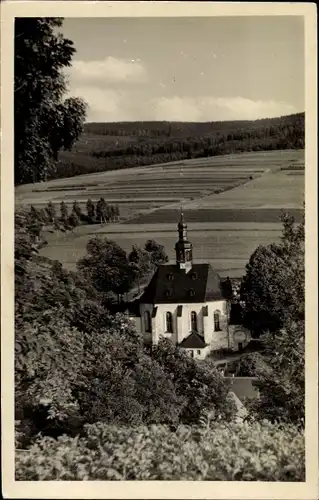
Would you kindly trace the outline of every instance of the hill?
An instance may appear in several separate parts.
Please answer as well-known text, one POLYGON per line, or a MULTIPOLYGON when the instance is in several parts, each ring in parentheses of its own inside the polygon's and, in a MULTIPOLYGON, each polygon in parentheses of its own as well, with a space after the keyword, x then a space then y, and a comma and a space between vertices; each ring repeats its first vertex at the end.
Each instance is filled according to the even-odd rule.
POLYGON ((291 115, 276 118, 247 121, 203 122, 125 122, 103 123, 87 123, 82 136, 70 152, 61 152, 58 160, 56 173, 50 178, 72 177, 76 175, 135 167, 167 162, 223 155, 243 152, 294 149, 304 149, 305 113, 291 115))
POLYGON ((163 137, 197 137, 215 134, 234 133, 249 131, 260 130, 272 127, 295 126, 299 126, 304 123, 304 112, 296 114, 273 118, 268 118, 256 120, 243 120, 202 122, 150 121, 120 122, 111 122, 107 123, 97 122, 93 122, 85 124, 85 133, 97 135, 116 136, 120 136, 163 137))

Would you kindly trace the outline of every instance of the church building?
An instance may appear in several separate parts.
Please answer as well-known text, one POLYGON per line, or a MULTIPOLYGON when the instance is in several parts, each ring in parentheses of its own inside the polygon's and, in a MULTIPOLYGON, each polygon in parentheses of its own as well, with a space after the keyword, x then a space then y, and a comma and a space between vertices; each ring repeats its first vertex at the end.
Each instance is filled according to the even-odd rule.
POLYGON ((135 318, 137 327, 143 334, 145 342, 156 345, 161 337, 169 338, 173 343, 184 349, 194 358, 204 359, 210 351, 223 348, 238 350, 246 346, 250 339, 249 333, 231 319, 233 293, 230 279, 222 280, 209 263, 197 263, 193 261, 193 249, 187 235, 187 227, 182 214, 178 226, 178 240, 175 246, 176 258, 176 264, 164 264, 159 266, 148 285, 138 300, 138 313, 135 318))

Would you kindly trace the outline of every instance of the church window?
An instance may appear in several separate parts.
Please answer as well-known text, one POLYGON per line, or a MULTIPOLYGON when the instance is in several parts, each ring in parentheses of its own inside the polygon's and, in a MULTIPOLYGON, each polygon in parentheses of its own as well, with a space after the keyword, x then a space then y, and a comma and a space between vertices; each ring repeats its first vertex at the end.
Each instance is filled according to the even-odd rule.
POLYGON ((151 316, 149 311, 145 311, 144 316, 145 328, 145 332, 151 333, 152 331, 152 325, 151 316))
POLYGON ((192 273, 191 277, 192 277, 193 280, 196 280, 197 278, 197 273, 192 273))
POLYGON ((197 313, 194 311, 192 311, 191 314, 191 331, 193 332, 197 332, 197 313))
POLYGON ((175 278, 174 277, 172 273, 170 273, 167 275, 167 279, 171 281, 175 278))
POLYGON ((201 350, 197 350, 197 354, 200 355, 201 354, 201 350))
POLYGON ((214 314, 214 329, 215 331, 219 331, 221 330, 220 325, 220 315, 219 311, 216 311, 214 314))
POLYGON ((168 289, 165 291, 165 295, 168 297, 172 295, 172 291, 168 289))
POLYGON ((171 312, 167 312, 166 315, 166 331, 169 333, 173 333, 173 319, 172 314, 171 312))
POLYGON ((195 291, 192 289, 189 290, 189 295, 191 296, 195 296, 195 291))

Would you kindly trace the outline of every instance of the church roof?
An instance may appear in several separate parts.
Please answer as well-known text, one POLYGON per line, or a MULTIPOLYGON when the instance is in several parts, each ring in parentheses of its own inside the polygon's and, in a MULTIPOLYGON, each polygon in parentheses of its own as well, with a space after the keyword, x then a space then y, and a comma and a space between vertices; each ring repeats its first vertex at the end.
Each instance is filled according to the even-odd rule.
POLYGON ((179 347, 186 348, 199 349, 204 348, 209 344, 206 344, 203 337, 194 331, 179 344, 179 347))
POLYGON ((142 303, 151 303, 155 304, 166 303, 176 303, 181 304, 186 303, 203 302, 231 298, 231 289, 227 282, 222 282, 219 276, 209 263, 199 263, 193 264, 191 269, 187 273, 180 269, 178 265, 172 265, 168 264, 159 266, 149 284, 144 291, 139 301, 142 303))

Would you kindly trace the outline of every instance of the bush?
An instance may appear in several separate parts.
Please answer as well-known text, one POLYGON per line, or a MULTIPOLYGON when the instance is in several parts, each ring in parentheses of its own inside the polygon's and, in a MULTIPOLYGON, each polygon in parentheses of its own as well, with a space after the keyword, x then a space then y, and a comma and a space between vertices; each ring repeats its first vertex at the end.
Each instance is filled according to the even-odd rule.
POLYGON ((38 440, 28 451, 16 451, 16 480, 158 480, 289 481, 305 481, 304 448, 304 436, 294 426, 288 425, 284 427, 264 421, 260 423, 214 423, 209 426, 194 427, 180 426, 174 433, 167 426, 131 427, 110 426, 100 423, 86 427, 86 436, 73 438, 63 436, 56 440, 47 437, 38 440))

